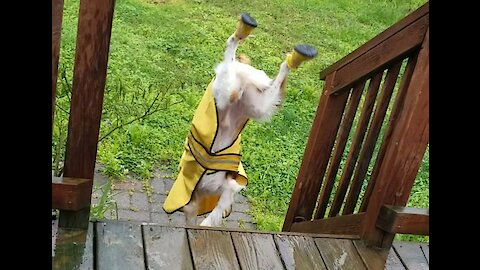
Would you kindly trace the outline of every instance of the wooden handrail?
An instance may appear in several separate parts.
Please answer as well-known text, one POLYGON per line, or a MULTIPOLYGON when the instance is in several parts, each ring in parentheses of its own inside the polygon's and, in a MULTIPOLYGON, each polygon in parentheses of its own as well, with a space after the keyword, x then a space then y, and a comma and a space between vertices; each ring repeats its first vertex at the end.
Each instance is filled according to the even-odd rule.
POLYGON ((320 72, 320 79, 324 81, 328 74, 330 74, 348 64, 380 44, 380 43, 402 30, 406 27, 419 19, 429 13, 429 2, 428 2, 418 9, 399 21, 375 37, 352 52, 327 68, 320 72))
POLYGON ((429 72, 429 3, 414 12, 321 73, 326 79, 297 179, 282 230, 287 231, 351 234, 359 234, 362 239, 372 245, 387 247, 391 245, 395 233, 409 232, 428 233, 424 227, 403 229, 411 225, 411 217, 398 213, 387 215, 382 206, 387 204, 405 206, 407 201, 428 142, 429 72), (382 129, 386 128, 380 143, 380 148, 373 164, 373 170, 359 211, 354 213, 358 205, 361 192, 382 129), (342 167, 342 171, 338 172, 342 158, 347 154, 345 148, 347 139, 351 133, 352 122, 356 122, 356 126, 346 160, 342 167), (341 176, 327 218, 324 217, 331 199, 331 193, 339 172, 341 176), (386 113, 393 99, 392 114, 386 113), (383 219, 377 220, 382 210, 383 219), (363 88, 368 81, 368 90, 363 88), (381 93, 377 99, 377 92, 381 93), (362 107, 358 106, 362 100, 362 107), (400 73, 402 78, 398 79, 400 73), (361 111, 359 116, 357 110, 361 111))

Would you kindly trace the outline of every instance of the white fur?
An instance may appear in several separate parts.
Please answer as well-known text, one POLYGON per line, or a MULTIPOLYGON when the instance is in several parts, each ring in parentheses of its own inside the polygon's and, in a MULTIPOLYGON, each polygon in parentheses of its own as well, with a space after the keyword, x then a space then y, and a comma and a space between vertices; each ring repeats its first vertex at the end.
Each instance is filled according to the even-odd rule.
MULTIPOLYGON (((281 86, 289 72, 286 62, 281 63, 277 77, 273 80, 266 75, 264 71, 258 70, 251 66, 237 61, 235 55, 239 42, 233 35, 228 38, 223 61, 214 68, 216 76, 212 86, 214 99, 218 110, 219 126, 218 133, 212 147, 212 152, 216 152, 230 145, 236 139, 236 133, 247 119, 252 119, 263 122, 268 120, 274 115, 282 101, 281 86), (234 91, 237 91, 237 99, 232 102, 230 98, 234 91)), ((220 195, 220 199, 214 209, 200 225, 205 226, 219 226, 223 217, 230 213, 234 199, 234 195, 240 191, 245 186, 240 186, 234 179, 225 172, 219 171, 202 177, 192 195, 192 200, 183 209, 187 217, 187 221, 190 225, 197 215, 197 200, 206 195, 213 194, 220 195)))

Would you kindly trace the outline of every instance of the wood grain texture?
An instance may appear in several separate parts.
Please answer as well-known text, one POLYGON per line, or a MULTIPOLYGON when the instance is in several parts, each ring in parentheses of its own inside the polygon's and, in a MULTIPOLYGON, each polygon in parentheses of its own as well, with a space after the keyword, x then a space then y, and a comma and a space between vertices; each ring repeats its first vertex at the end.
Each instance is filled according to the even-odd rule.
MULTIPOLYGON (((247 229, 234 228, 222 227, 217 227, 195 226, 185 226, 186 229, 204 230, 211 231, 235 232, 247 233, 266 234, 276 234, 288 236, 305 236, 305 234, 300 232, 294 232, 290 231, 286 232, 270 231, 262 231, 247 229)), ((309 233, 308 236, 313 237, 325 238, 348 239, 359 239, 359 237, 354 235, 335 234, 319 233, 309 233)))
POLYGON ((278 252, 272 235, 232 232, 231 234, 238 260, 240 263, 241 270, 270 269, 284 269, 283 265, 278 252))
POLYGON ((229 232, 221 231, 199 230, 188 229, 187 231, 193 260, 195 269, 240 269, 235 252, 231 237, 229 232))
POLYGON ((322 269, 327 269, 316 246, 314 241, 311 237, 299 236, 292 236, 280 235, 276 234, 278 235, 274 235, 274 239, 277 245, 279 251, 284 262, 286 269, 290 270, 299 269, 311 270, 322 269))
POLYGON ((194 269, 189 247, 186 230, 185 228, 179 228, 159 226, 146 225, 142 226, 145 246, 145 252, 147 259, 147 269, 184 270, 194 269))
POLYGON ((57 270, 71 269, 84 270, 94 270, 94 253, 93 244, 94 242, 93 227, 92 223, 87 230, 69 229, 59 228, 57 232, 57 236, 55 244, 54 255, 52 258, 52 269, 57 270))
POLYGON ((335 146, 333 151, 333 155, 330 162, 322 188, 317 208, 315 215, 315 219, 320 219, 324 217, 329 201, 336 177, 343 155, 348 138, 357 110, 366 82, 364 80, 357 83, 352 90, 347 106, 347 110, 341 122, 339 134, 336 140, 335 146))
POLYGON ((427 261, 428 264, 429 262, 429 244, 424 243, 420 243, 420 246, 422 250, 427 261))
POLYGON ((363 241, 359 240, 354 240, 353 242, 361 258, 367 269, 371 270, 384 269, 388 254, 389 249, 383 249, 372 247, 368 247, 363 241))
POLYGON ((351 240, 337 239, 326 239, 316 238, 315 242, 318 248, 326 265, 329 270, 350 269, 361 270, 366 269, 356 249, 351 240))
POLYGON ((359 214, 347 215, 343 216, 333 217, 325 219, 315 219, 311 221, 295 222, 292 226, 291 230, 294 231, 306 233, 327 233, 331 234, 354 235, 359 235, 360 231, 361 223, 364 216, 364 212, 359 214))
POLYGON ((412 234, 419 235, 429 235, 429 209, 419 208, 415 208, 396 206, 384 205, 381 209, 379 215, 376 226, 381 229, 387 232, 392 233, 412 234))
POLYGON ((141 229, 141 225, 124 222, 109 222, 107 223, 101 222, 96 223, 97 247, 97 269, 139 269, 137 270, 146 269, 145 264, 142 236, 141 229))
POLYGON ((392 133, 391 142, 387 147, 386 152, 377 176, 377 182, 372 193, 366 213, 366 217, 362 226, 362 238, 368 240, 370 244, 380 245, 387 248, 392 243, 394 235, 383 232, 375 226, 382 205, 392 205, 405 206, 406 204, 429 141, 429 35, 428 30, 419 53, 417 62, 405 97, 405 101, 397 122, 392 133))
POLYGON ((293 222, 309 220, 311 219, 315 207, 325 171, 327 166, 343 113, 349 94, 347 91, 335 96, 330 95, 330 92, 335 74, 328 76, 320 100, 302 161, 283 226, 282 231, 289 231, 293 222))
POLYGON ((412 270, 424 270, 429 269, 428 263, 423 253, 419 244, 418 243, 402 242, 393 242, 393 246, 395 250, 399 256, 402 262, 406 267, 407 269, 412 270))
POLYGON ((57 209, 75 211, 79 210, 86 207, 90 206, 91 195, 89 193, 92 184, 92 180, 86 179, 77 178, 61 177, 56 177, 52 176, 52 209, 57 209))
POLYGON ((405 267, 400 260, 393 247, 391 247, 389 251, 388 255, 384 269, 389 270, 403 270, 407 269, 405 267))
POLYGON ((377 95, 383 75, 383 71, 376 74, 371 78, 363 105, 362 106, 362 110, 353 137, 347 157, 337 189, 329 212, 329 217, 337 216, 342 206, 357 160, 363 141, 373 110, 377 95))
POLYGON ((375 162, 371 176, 365 192, 363 197, 359 212, 365 212, 368 205, 369 200, 374 187, 381 164, 385 155, 386 149, 390 142, 392 133, 399 116, 402 110, 405 97, 416 63, 417 59, 418 53, 415 53, 409 57, 408 56, 408 61, 400 83, 399 89, 395 98, 391 114, 387 124, 386 130, 382 139, 381 143, 375 162))
MULTIPOLYGON (((109 48, 115 0, 82 0, 80 4, 74 72, 72 87, 72 92, 65 157, 64 176, 78 178, 93 179, 95 165, 104 91, 106 79, 109 48)), ((64 214, 60 213, 59 226, 84 227, 88 226, 89 206, 77 213, 71 212, 64 214)), ((89 195, 92 192, 90 184, 89 195)))
POLYGON ((358 160, 345 203, 342 213, 344 215, 351 214, 354 212, 364 179, 367 172, 370 161, 374 151, 375 147, 387 110, 400 70, 403 61, 399 61, 389 68, 385 78, 380 96, 378 101, 376 104, 374 113, 359 155, 358 160))

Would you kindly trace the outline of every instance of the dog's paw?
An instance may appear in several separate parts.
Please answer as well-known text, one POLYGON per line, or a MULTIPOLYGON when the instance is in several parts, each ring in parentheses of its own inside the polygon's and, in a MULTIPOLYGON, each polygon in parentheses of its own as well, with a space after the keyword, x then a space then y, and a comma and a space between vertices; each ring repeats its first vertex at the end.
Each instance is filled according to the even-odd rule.
POLYGON ((212 226, 212 225, 211 221, 208 217, 204 219, 200 224, 200 226, 212 226))
POLYGON ((225 218, 230 215, 230 214, 232 211, 232 206, 230 206, 230 207, 224 210, 222 216, 224 218, 225 218))

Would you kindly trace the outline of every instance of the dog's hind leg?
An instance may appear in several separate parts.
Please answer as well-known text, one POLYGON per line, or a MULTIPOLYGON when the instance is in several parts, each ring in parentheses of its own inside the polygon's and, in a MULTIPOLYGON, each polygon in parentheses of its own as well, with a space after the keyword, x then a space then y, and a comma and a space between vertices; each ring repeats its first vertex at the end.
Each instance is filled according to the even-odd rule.
POLYGON ((216 206, 208 216, 202 221, 201 226, 221 226, 222 218, 230 213, 232 208, 232 205, 234 201, 234 195, 240 191, 243 187, 238 184, 233 178, 229 177, 225 182, 222 187, 222 192, 219 200, 216 206))
POLYGON ((186 224, 189 225, 196 225, 196 219, 198 212, 198 202, 197 204, 198 194, 195 192, 193 192, 192 197, 189 203, 182 208, 184 209, 182 209, 185 215, 186 219, 186 224))

